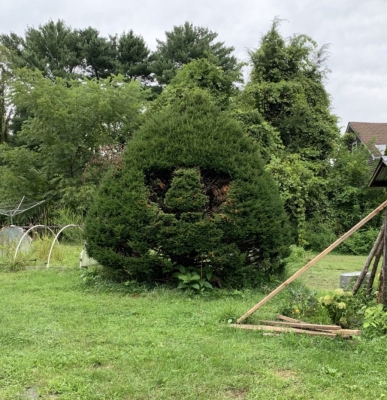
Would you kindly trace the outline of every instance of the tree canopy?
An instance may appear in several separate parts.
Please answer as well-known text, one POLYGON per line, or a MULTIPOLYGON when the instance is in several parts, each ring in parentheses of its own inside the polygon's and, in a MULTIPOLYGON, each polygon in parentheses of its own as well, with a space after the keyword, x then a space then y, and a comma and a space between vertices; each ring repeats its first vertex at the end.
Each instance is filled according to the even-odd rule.
MULTIPOLYGON (((370 173, 367 161, 367 149, 352 151, 340 137, 336 118, 331 109, 331 100, 325 86, 328 73, 326 44, 319 48, 315 41, 306 35, 295 35, 285 38, 280 33, 280 19, 275 19, 267 33, 262 36, 256 49, 249 51, 251 74, 245 85, 240 85, 242 64, 233 54, 233 48, 218 40, 218 34, 210 29, 186 22, 167 31, 164 38, 157 38, 157 47, 152 54, 143 38, 128 28, 125 32, 104 36, 94 27, 71 28, 63 20, 49 21, 37 27, 28 27, 21 36, 11 32, 0 35, 0 201, 13 202, 23 191, 30 197, 51 200, 45 203, 85 212, 106 171, 113 167, 119 176, 123 164, 129 164, 128 157, 122 157, 123 148, 135 159, 134 151, 144 152, 147 145, 154 156, 164 160, 161 151, 181 161, 168 175, 172 191, 165 195, 166 207, 177 209, 181 191, 191 194, 183 199, 201 202, 205 184, 200 163, 186 165, 176 154, 190 158, 194 140, 187 145, 187 150, 164 143, 160 131, 155 128, 159 150, 153 143, 154 139, 150 134, 144 139, 152 121, 157 121, 168 131, 163 115, 176 119, 170 125, 186 122, 176 116, 177 104, 184 105, 189 92, 200 93, 207 108, 216 116, 225 114, 225 121, 238 129, 260 155, 255 161, 276 183, 291 225, 291 233, 295 244, 317 247, 348 228, 380 201, 379 191, 369 192, 364 187, 370 173), (133 139, 138 128, 142 131, 143 139, 133 139)), ((219 137, 219 149, 211 145, 214 156, 225 150, 219 137)), ((136 164, 135 178, 148 173, 136 164)), ((200 113, 203 121, 213 127, 207 113, 200 113)), ((212 137, 200 124, 194 128, 212 137)), ((202 140, 198 132, 198 144, 202 140)))
MULTIPOLYGON (((103 145, 115 143, 124 143, 130 138, 140 116, 146 95, 137 82, 125 83, 123 77, 109 78, 102 80, 65 80, 58 78, 53 81, 45 78, 40 71, 33 72, 25 69, 20 71, 16 79, 12 84, 12 97, 15 104, 32 116, 23 123, 21 131, 18 135, 18 140, 23 146, 8 148, 5 154, 20 154, 22 147, 24 153, 32 151, 35 162, 39 160, 39 172, 45 176, 46 186, 39 196, 60 199, 70 190, 70 195, 63 197, 70 204, 76 204, 77 192, 82 186, 82 175, 86 166, 103 145)), ((9 155, 7 164, 3 168, 15 169, 14 163, 21 157, 9 155)), ((3 192, 15 186, 4 179, 0 184, 3 188, 3 192)), ((27 167, 25 173, 19 173, 20 179, 29 173, 27 167)), ((22 191, 21 185, 18 191, 22 191)))

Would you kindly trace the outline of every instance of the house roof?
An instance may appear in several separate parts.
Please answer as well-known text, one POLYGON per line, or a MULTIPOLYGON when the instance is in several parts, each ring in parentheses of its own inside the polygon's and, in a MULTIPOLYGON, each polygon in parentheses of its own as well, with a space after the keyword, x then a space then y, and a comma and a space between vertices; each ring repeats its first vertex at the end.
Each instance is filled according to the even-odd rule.
POLYGON ((373 156, 378 158, 384 155, 384 152, 387 145, 387 123, 380 123, 358 122, 349 122, 347 128, 346 132, 351 132, 355 133, 364 144, 368 146, 372 143, 370 150, 373 156))

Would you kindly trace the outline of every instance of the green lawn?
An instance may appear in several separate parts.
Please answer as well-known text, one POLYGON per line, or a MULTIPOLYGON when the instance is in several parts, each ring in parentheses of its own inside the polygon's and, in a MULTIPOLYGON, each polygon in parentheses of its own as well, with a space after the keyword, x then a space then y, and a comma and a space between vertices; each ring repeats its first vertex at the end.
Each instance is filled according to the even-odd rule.
MULTIPOLYGON (((30 269, 16 272, 0 272, 0 399, 201 399, 374 399, 385 398, 387 391, 386 361, 387 347, 383 341, 368 342, 283 334, 276 336, 266 336, 259 332, 238 330, 229 327, 225 321, 240 316, 265 295, 256 291, 244 291, 208 297, 191 296, 185 293, 160 289, 149 291, 141 290, 113 291, 85 285, 77 268, 30 269)), ((322 289, 337 288, 340 272, 359 270, 365 258, 330 255, 313 268, 303 279, 305 284, 322 289)), ((279 300, 275 298, 252 316, 252 322, 275 315, 279 300)), ((303 263, 290 266, 294 271, 303 263)))
MULTIPOLYGON (((298 279, 298 281, 303 283, 309 287, 318 290, 333 290, 339 288, 340 275, 346 272, 350 272, 361 271, 366 260, 367 256, 353 256, 337 254, 330 254, 323 258, 313 266, 298 279)), ((289 272, 293 273, 303 266, 303 262, 297 262, 289 266, 289 272)), ((305 263, 313 258, 317 254, 310 254, 305 261, 305 263)))

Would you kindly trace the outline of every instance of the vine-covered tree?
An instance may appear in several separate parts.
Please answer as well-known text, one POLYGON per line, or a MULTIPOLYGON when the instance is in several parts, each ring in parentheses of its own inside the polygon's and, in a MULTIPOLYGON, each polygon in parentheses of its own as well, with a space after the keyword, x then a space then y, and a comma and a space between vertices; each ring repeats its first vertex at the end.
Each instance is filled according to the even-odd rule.
POLYGON ((331 113, 329 96, 324 87, 324 81, 327 71, 325 64, 326 45, 319 49, 314 41, 306 35, 298 35, 291 37, 287 42, 278 31, 279 20, 275 20, 269 32, 261 38, 260 47, 255 51, 250 52, 253 67, 251 75, 251 83, 247 86, 247 90, 255 99, 255 105, 259 111, 269 123, 279 131, 282 141, 288 152, 298 153, 309 159, 327 159, 332 151, 335 142, 339 136, 337 124, 337 117, 331 113))
POLYGON ((230 73, 234 74, 240 71, 241 65, 232 54, 234 48, 225 46, 223 42, 215 42, 218 34, 209 30, 208 28, 193 26, 190 22, 186 22, 181 26, 174 26, 173 30, 169 32, 165 32, 166 40, 164 41, 157 39, 157 50, 152 56, 153 60, 151 68, 160 84, 168 84, 182 65, 187 64, 192 60, 205 58, 209 59, 222 68, 225 73, 230 73))
POLYGON ((259 48, 250 52, 252 65, 251 80, 246 87, 245 95, 252 99, 255 108, 270 125, 278 131, 285 150, 276 153, 268 167, 275 177, 281 189, 282 196, 286 201, 286 208, 293 224, 298 243, 302 245, 306 243, 306 222, 318 213, 328 216, 328 201, 326 195, 327 174, 330 168, 330 158, 339 134, 336 116, 331 113, 329 96, 324 87, 324 80, 328 71, 325 65, 326 57, 326 45, 319 49, 314 41, 306 35, 296 35, 286 40, 279 34, 278 27, 280 21, 276 18, 267 34, 262 37, 259 48))
POLYGON ((241 286, 245 284, 257 284, 270 274, 278 272, 283 265, 283 259, 288 253, 289 237, 283 205, 274 182, 264 168, 257 146, 244 133, 239 123, 218 107, 209 94, 198 88, 182 91, 167 107, 149 112, 144 124, 128 144, 124 158, 124 165, 110 173, 103 182, 87 217, 85 229, 89 254, 106 267, 124 273, 127 278, 143 281, 163 281, 171 279, 173 273, 181 267, 192 268, 202 275, 204 270, 211 270, 220 285, 241 286))

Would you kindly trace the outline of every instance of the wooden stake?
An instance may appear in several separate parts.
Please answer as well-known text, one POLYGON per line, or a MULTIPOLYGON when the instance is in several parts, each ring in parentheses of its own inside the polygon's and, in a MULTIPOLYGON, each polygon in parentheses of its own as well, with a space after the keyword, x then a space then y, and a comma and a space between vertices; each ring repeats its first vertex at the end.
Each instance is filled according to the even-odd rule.
POLYGON ((383 261, 381 275, 381 302, 385 308, 386 306, 387 308, 387 223, 384 230, 384 244, 383 261))
POLYGON ((370 278, 368 282, 367 290, 369 294, 371 294, 374 283, 375 278, 380 259, 382 255, 384 247, 384 243, 383 240, 380 244, 374 260, 373 267, 371 271, 370 278))
POLYGON ((238 324, 245 320, 249 316, 272 298, 305 272, 318 261, 344 241, 344 240, 350 236, 387 206, 387 200, 378 207, 342 236, 322 252, 314 258, 298 271, 258 303, 238 319, 237 322, 238 324))
POLYGON ((353 288, 353 294, 356 294, 360 287, 362 285, 368 271, 370 265, 375 255, 376 254, 381 242, 383 241, 385 228, 385 222, 384 222, 376 240, 368 256, 360 274, 353 288))

